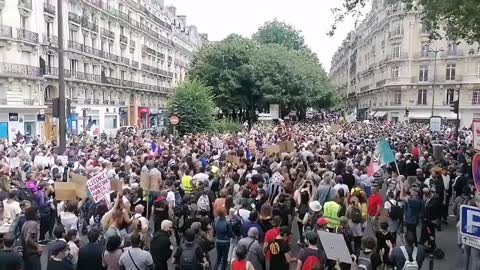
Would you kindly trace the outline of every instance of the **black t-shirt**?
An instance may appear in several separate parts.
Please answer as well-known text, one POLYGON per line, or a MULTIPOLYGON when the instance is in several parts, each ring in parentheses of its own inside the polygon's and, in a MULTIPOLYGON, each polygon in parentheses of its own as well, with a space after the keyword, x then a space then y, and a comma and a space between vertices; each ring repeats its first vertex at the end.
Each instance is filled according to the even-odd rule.
POLYGON ((281 270, 289 270, 289 263, 286 261, 285 254, 289 252, 290 248, 287 241, 280 239, 275 239, 274 241, 269 244, 269 250, 271 255, 270 264, 270 269, 281 270))
POLYGON ((320 249, 317 249, 305 248, 301 250, 300 251, 298 255, 298 260, 299 260, 303 263, 306 261, 309 256, 316 256, 319 260, 321 265, 325 266, 325 265, 327 261, 326 255, 324 251, 320 249))
POLYGON ((51 259, 48 261, 47 270, 73 270, 73 267, 69 264, 63 260, 61 261, 59 261, 51 259))
POLYGON ((12 250, 4 250, 0 251, 0 270, 17 270, 22 269, 22 265, 23 261, 21 256, 19 253, 12 250))

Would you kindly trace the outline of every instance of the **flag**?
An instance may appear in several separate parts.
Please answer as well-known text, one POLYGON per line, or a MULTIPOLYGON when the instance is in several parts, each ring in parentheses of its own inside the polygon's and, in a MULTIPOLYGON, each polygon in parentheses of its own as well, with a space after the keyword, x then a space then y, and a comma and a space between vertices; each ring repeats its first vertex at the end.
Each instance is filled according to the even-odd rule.
POLYGON ((378 156, 380 162, 380 166, 382 166, 390 163, 395 162, 395 157, 391 148, 387 141, 385 139, 381 139, 377 144, 376 148, 376 152, 378 156))
POLYGON ((367 168, 367 175, 370 177, 374 175, 381 167, 377 162, 372 160, 367 168))

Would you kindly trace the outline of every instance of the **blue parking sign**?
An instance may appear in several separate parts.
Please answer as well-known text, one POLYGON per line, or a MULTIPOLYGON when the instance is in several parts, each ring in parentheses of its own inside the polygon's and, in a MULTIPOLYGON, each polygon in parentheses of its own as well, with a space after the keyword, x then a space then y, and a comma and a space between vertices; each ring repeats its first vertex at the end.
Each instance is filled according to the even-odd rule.
POLYGON ((465 236, 467 236, 475 238, 480 239, 480 208, 471 206, 463 205, 461 207, 461 215, 460 219, 461 229, 461 233, 465 236))

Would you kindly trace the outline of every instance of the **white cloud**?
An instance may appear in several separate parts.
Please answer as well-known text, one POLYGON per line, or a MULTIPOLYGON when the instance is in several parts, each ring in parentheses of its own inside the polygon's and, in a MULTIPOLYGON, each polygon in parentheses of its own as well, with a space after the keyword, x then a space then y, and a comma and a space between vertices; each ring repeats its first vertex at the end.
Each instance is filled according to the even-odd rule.
POLYGON ((250 36, 265 22, 276 18, 292 25, 302 32, 307 44, 317 55, 328 73, 331 63, 331 58, 346 36, 354 27, 354 20, 350 18, 339 26, 334 37, 326 36, 334 19, 330 9, 341 6, 342 0, 299 0, 295 1, 279 0, 165 0, 166 5, 176 5, 178 14, 187 16, 187 24, 195 24, 200 32, 208 33, 210 40, 215 41, 222 39, 231 33, 237 33, 246 36, 250 36))

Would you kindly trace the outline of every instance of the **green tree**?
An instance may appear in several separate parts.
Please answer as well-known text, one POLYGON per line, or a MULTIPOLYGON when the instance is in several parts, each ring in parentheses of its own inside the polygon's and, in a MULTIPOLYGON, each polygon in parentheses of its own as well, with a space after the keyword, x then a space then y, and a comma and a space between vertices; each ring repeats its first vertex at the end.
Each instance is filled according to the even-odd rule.
POLYGON ((197 80, 190 80, 182 83, 169 101, 169 106, 170 114, 178 117, 180 121, 176 128, 180 134, 209 132, 211 130, 214 119, 214 110, 215 106, 212 93, 211 88, 206 86, 197 80))
POLYGON ((286 47, 289 49, 300 51, 304 51, 307 47, 305 43, 304 39, 300 32, 290 25, 275 19, 275 20, 267 22, 262 26, 258 30, 253 36, 254 40, 261 44, 278 44, 286 47))
MULTIPOLYGON (((406 10, 419 10, 421 13, 422 21, 425 25, 427 30, 431 33, 431 38, 436 39, 444 37, 454 40, 464 39, 468 42, 476 42, 480 41, 480 16, 477 15, 480 13, 480 4, 478 0, 387 0, 386 4, 400 4, 406 10)), ((360 10, 367 4, 368 0, 342 0, 342 8, 336 8, 332 10, 335 15, 335 20, 328 35, 333 35, 337 27, 338 23, 342 22, 348 16, 358 17, 362 14, 360 10)))

